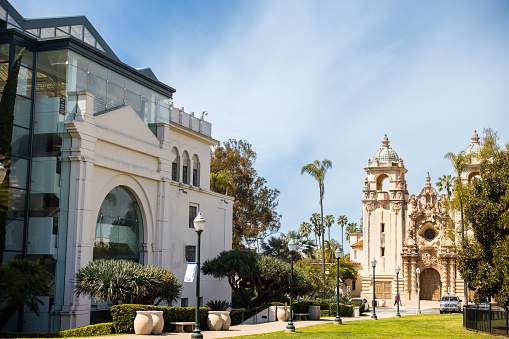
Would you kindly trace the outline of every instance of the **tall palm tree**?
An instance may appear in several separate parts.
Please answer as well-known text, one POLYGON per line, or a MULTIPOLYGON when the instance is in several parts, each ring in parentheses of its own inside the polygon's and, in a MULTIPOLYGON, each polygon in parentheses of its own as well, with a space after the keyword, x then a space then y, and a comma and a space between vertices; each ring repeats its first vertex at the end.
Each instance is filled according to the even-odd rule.
POLYGON ((328 239, 330 243, 330 229, 332 225, 333 225, 335 221, 335 217, 332 215, 328 215, 326 216, 325 217, 325 222, 324 220, 325 225, 328 229, 328 239))
MULTIPOLYGON (((461 225, 462 241, 462 245, 464 241, 464 225, 463 204, 463 200, 464 190, 463 185, 461 179, 461 174, 466 168, 470 159, 469 156, 464 156, 462 151, 456 154, 449 152, 443 157, 450 159, 456 172, 456 176, 453 180, 454 184, 454 195, 458 200, 460 207, 461 225)), ((468 288, 466 283, 464 289, 464 293, 467 306, 468 304, 468 288)))
MULTIPOLYGON (((329 159, 325 159, 322 161, 316 160, 312 163, 307 164, 301 168, 301 175, 307 173, 313 177, 318 182, 319 188, 319 193, 320 211, 321 219, 322 251, 325 245, 323 215, 323 207, 324 185, 324 179, 328 169, 332 167, 332 163, 329 159)), ((322 255, 322 265, 323 277, 324 289, 325 287, 325 256, 322 255)), ((325 290, 324 293, 325 296, 325 290)))
MULTIPOLYGON (((341 235, 342 247, 344 250, 344 244, 343 237, 344 239, 343 232, 343 228, 348 222, 348 220, 346 216, 344 215, 340 215, 342 216, 338 216, 337 221, 338 225, 342 226, 341 227, 341 235)), ((346 239, 349 240, 349 237, 346 239)))
POLYGON ((306 235, 296 231, 290 231, 286 234, 287 235, 283 234, 283 238, 285 239, 286 243, 293 239, 297 245, 297 253, 294 257, 294 260, 298 260, 302 258, 303 254, 308 257, 315 259, 314 252, 316 245, 313 241, 308 239, 306 235))
POLYGON ((444 191, 447 193, 447 200, 450 200, 452 194, 451 191, 453 184, 452 178, 451 175, 442 175, 442 176, 438 178, 436 185, 439 189, 439 192, 444 191))

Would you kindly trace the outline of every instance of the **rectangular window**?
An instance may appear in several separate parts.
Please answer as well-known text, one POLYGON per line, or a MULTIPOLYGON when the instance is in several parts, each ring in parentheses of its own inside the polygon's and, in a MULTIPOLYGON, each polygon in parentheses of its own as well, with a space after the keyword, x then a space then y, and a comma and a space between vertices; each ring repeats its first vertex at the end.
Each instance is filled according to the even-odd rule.
POLYGON ((357 250, 354 250, 354 258, 356 261, 357 257, 357 250))
POLYGON ((384 233, 385 229, 385 224, 383 223, 381 223, 381 233, 384 233))
POLYGON ((178 172, 177 162, 173 162, 172 165, 172 180, 174 181, 178 181, 178 177, 177 172, 178 174, 177 170, 178 172))
POLYGON ((197 215, 197 207, 195 206, 189 206, 189 228, 194 228, 194 226, 193 222, 197 215))
POLYGON ((381 256, 384 257, 385 255, 385 248, 383 247, 381 247, 381 256))
POLYGON ((183 183, 185 184, 189 184, 188 171, 188 166, 183 166, 183 183))
POLYGON ((198 185, 198 171, 197 169, 193 169, 193 186, 197 187, 198 185))
POLYGON ((188 307, 188 298, 181 298, 181 307, 188 307))
POLYGON ((356 290, 356 282, 354 279, 352 282, 352 290, 356 290))
POLYGON ((203 307, 203 297, 199 297, 199 307, 203 307))
POLYGON ((185 258, 187 262, 195 262, 196 255, 195 254, 196 250, 196 246, 190 245, 186 245, 185 248, 185 258))

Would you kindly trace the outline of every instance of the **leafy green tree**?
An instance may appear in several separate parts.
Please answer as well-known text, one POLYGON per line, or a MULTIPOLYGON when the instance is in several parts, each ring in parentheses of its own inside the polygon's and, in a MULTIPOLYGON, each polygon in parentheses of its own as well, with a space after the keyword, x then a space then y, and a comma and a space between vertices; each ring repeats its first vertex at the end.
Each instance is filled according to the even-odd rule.
MULTIPOLYGON (((348 220, 346 216, 344 215, 342 215, 337 217, 337 222, 341 227, 341 235, 342 247, 344 250, 344 240, 343 242, 344 236, 343 228, 348 222, 348 220)), ((349 234, 347 239, 348 241, 349 239, 349 234)))
MULTIPOLYGON (((266 302, 280 299, 283 294, 289 292, 288 278, 290 274, 290 264, 277 258, 265 255, 261 255, 250 251, 239 250, 223 251, 215 258, 206 261, 202 266, 203 273, 218 278, 226 278, 235 294, 241 302, 243 307, 250 308, 259 306, 266 302)), ((293 273, 294 295, 303 295, 311 292, 312 284, 310 279, 304 270, 295 267, 293 273)))
POLYGON ((358 232, 357 223, 353 222, 349 222, 351 223, 348 223, 347 228, 346 238, 349 242, 350 238, 350 233, 354 233, 358 232))
POLYGON ((332 240, 326 240, 325 245, 325 249, 324 254, 327 262, 331 262, 335 260, 335 254, 336 249, 340 248, 342 252, 343 250, 341 246, 340 246, 338 241, 334 239, 330 239, 332 240))
MULTIPOLYGON (((349 256, 344 256, 339 259, 339 278, 340 286, 344 287, 348 279, 354 280, 357 279, 357 270, 354 269, 352 263, 349 259, 349 256)), ((333 281, 335 286, 336 282, 336 277, 338 277, 337 272, 337 260, 335 263, 330 266, 328 276, 329 274, 329 279, 333 281)))
POLYGON ((3 253, 5 249, 5 240, 8 208, 9 188, 10 183, 9 179, 11 168, 12 142, 14 115, 18 78, 21 62, 25 48, 22 48, 16 59, 14 64, 9 73, 0 101, 0 161, 6 169, 6 175, 4 180, 0 184, 0 263, 3 263, 3 253))
POLYGON ((90 262, 76 273, 76 279, 75 292, 78 296, 83 295, 88 295, 95 298, 96 301, 106 302, 107 301, 117 305, 121 303, 156 304, 165 301, 169 304, 177 301, 180 296, 182 289, 182 285, 178 279, 171 273, 164 269, 150 265, 146 266, 131 261, 121 260, 111 260, 101 259, 90 262))
POLYGON ((509 259, 509 150, 494 153, 490 161, 482 160, 480 167, 480 174, 482 179, 473 181, 468 197, 465 201, 465 210, 467 219, 471 225, 474 237, 463 242, 461 247, 458 251, 458 269, 469 288, 475 291, 474 300, 478 303, 483 297, 492 296, 499 305, 509 311, 509 269, 508 265, 509 259))
POLYGON ((11 259, 5 264, 0 266, 0 303, 4 306, 0 318, 0 328, 1 330, 20 306, 27 306, 29 310, 39 316, 39 306, 44 304, 39 296, 50 296, 50 289, 48 286, 48 275, 43 265, 26 259, 16 260, 18 259, 11 259))
POLYGON ((312 226, 313 233, 315 234, 315 243, 319 244, 320 248, 322 244, 318 241, 318 238, 320 238, 322 234, 322 229, 321 218, 319 213, 313 213, 311 217, 310 218, 310 222, 312 226))
MULTIPOLYGON (((235 199, 233 207, 233 232, 232 236, 233 248, 244 248, 246 243, 250 243, 258 239, 266 237, 279 231, 281 215, 277 213, 279 190, 268 188, 265 179, 259 176, 253 165, 257 156, 251 145, 247 141, 231 139, 214 149, 211 155, 211 172, 216 176, 222 176, 221 172, 226 170, 230 172, 234 190, 233 194, 235 199)), ((211 188, 217 192, 225 194, 231 192, 226 186, 213 184, 211 188)))
MULTIPOLYGON (((321 245, 322 253, 324 253, 325 244, 324 231, 323 201, 324 191, 325 187, 324 182, 325 176, 328 170, 328 169, 332 167, 332 163, 329 159, 325 159, 322 161, 316 160, 312 163, 305 165, 301 168, 301 174, 307 173, 313 177, 318 183, 319 187, 319 199, 320 207, 321 225, 320 229, 321 235, 321 245)), ((322 255, 322 262, 323 280, 325 286, 325 256, 322 255)))

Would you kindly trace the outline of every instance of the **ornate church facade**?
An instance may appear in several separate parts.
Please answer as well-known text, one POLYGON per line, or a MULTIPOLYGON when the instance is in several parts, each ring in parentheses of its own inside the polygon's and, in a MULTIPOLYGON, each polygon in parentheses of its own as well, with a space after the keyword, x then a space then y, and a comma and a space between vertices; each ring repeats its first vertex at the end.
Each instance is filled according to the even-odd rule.
MULTIPOLYGON (((430 177, 428 172, 425 186, 418 195, 409 195, 405 178, 407 172, 403 161, 389 145, 389 141, 386 135, 381 147, 368 162, 365 170, 367 174, 363 190, 363 205, 362 228, 360 233, 351 234, 351 259, 359 273, 357 281, 352 284, 352 294, 373 300, 373 274, 372 259, 376 258, 375 277, 375 298, 382 301, 387 299, 394 300, 399 282, 399 290, 402 300, 417 300, 417 286, 419 281, 421 293, 420 297, 424 300, 439 300, 443 294, 456 294, 464 301, 464 282, 458 271, 454 242, 447 235, 448 214, 445 207, 446 195, 440 195, 432 186, 430 177), (395 269, 399 266, 401 270, 397 276, 395 269)), ((463 182, 467 182, 480 173, 478 155, 481 147, 477 133, 474 133, 471 144, 463 153, 472 155, 469 164, 461 176, 463 182)))

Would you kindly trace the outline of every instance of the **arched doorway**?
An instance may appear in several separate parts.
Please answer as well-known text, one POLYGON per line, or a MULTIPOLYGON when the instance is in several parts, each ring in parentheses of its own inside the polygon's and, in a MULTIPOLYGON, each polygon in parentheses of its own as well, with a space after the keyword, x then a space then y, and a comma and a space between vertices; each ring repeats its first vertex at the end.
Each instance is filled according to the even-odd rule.
POLYGON ((423 271, 420 275, 421 297, 422 300, 441 300, 441 282, 440 275, 437 270, 432 268, 428 268, 423 271))

